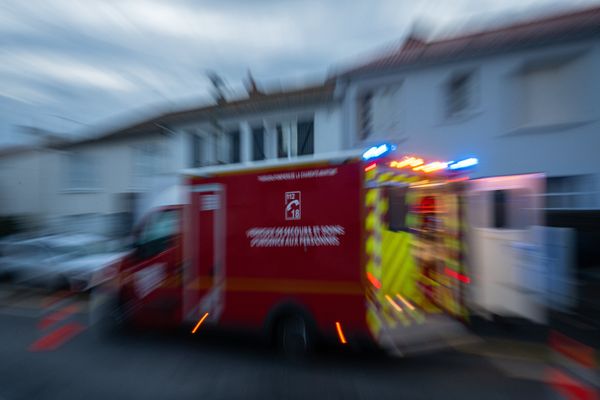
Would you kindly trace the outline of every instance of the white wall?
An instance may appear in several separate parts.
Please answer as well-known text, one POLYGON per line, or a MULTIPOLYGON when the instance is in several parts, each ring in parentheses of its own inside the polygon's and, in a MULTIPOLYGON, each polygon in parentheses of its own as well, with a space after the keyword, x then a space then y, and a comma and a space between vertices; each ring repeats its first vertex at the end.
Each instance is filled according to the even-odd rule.
POLYGON ((314 116, 314 123, 315 153, 325 153, 337 151, 343 148, 341 120, 341 108, 337 105, 333 105, 326 107, 322 107, 316 110, 314 116))
MULTIPOLYGON (((58 150, 33 150, 11 155, 0 156, 0 214, 37 214, 51 221, 60 221, 67 217, 95 214, 106 215, 124 211, 119 196, 128 193, 138 193, 137 205, 140 211, 166 188, 180 182, 179 171, 192 166, 191 132, 207 132, 207 123, 200 123, 174 127, 170 134, 146 133, 135 137, 83 143, 58 150), (76 188, 69 186, 69 155, 74 153, 81 154, 93 164, 97 177, 94 187, 76 188), (151 177, 145 178, 140 176, 139 148, 161 145, 163 159, 155 161, 159 166, 154 169, 151 177)), ((314 117, 314 153, 337 151, 342 147, 340 106, 325 104, 259 113, 221 120, 224 127, 241 128, 242 161, 250 160, 251 153, 250 127, 262 125, 268 128, 265 140, 267 157, 276 157, 276 151, 274 126, 277 122, 301 120, 314 117)))
MULTIPOLYGON (((314 120, 314 154, 337 151, 343 149, 342 121, 341 106, 332 103, 281 110, 276 109, 265 112, 245 115, 234 118, 226 118, 219 120, 219 124, 227 131, 231 129, 239 129, 241 136, 241 162, 250 161, 252 152, 252 142, 249 136, 252 128, 263 126, 265 130, 265 154, 267 158, 275 158, 277 154, 275 125, 279 123, 294 122, 310 119, 314 120)), ((204 158, 210 163, 216 161, 214 155, 209 154, 210 147, 215 148, 214 129, 203 122, 195 124, 188 124, 178 127, 179 132, 183 132, 187 139, 178 142, 180 146, 179 154, 186 154, 181 158, 186 160, 188 167, 192 164, 189 134, 194 133, 205 138, 204 158)))
MULTIPOLYGON (((363 146, 370 141, 388 138, 398 142, 400 151, 421 154, 426 157, 449 160, 472 156, 478 157, 481 163, 473 175, 483 176, 535 172, 542 172, 556 176, 594 173, 600 176, 600 165, 597 154, 600 144, 600 80, 596 78, 600 67, 600 43, 595 40, 581 43, 500 55, 449 64, 413 69, 352 80, 348 84, 344 100, 345 124, 348 128, 346 140, 356 146, 363 146), (396 133, 381 133, 362 142, 358 138, 357 121, 349 110, 355 109, 360 93, 366 90, 377 91, 402 81, 399 104, 403 107, 402 120, 403 128, 396 133), (475 70, 477 82, 475 106, 459 118, 446 119, 444 115, 444 101, 443 88, 450 75, 461 70, 475 70), (545 93, 536 92, 537 102, 546 102, 534 110, 533 116, 537 123, 523 119, 523 101, 520 97, 527 85, 523 84, 523 70, 525 66, 555 62, 562 59, 569 61, 558 68, 562 70, 538 78, 552 83, 552 89, 545 93)), ((375 113, 380 118, 383 111, 380 107, 375 113)), ((381 99, 374 99, 373 103, 376 107, 381 99)), ((396 117, 388 111, 390 120, 396 117)))
POLYGON ((122 196, 128 193, 137 193, 141 196, 150 191, 156 190, 165 179, 170 179, 181 169, 177 136, 166 136, 150 134, 138 138, 82 144, 52 153, 53 157, 46 159, 43 165, 44 177, 41 187, 43 201, 39 204, 30 204, 26 207, 39 210, 51 219, 60 219, 69 216, 88 214, 111 214, 125 211, 122 196), (79 189, 70 187, 67 183, 69 165, 68 160, 69 154, 75 152, 84 154, 96 163, 98 187, 79 189), (141 181, 139 173, 136 169, 136 150, 149 145, 159 145, 163 151, 163 158, 156 161, 155 174, 141 181))
POLYGON ((44 150, 32 149, 10 154, 6 154, 0 157, 0 215, 7 215, 30 214, 39 213, 43 207, 43 202, 40 195, 43 171, 42 162, 45 157, 44 150))

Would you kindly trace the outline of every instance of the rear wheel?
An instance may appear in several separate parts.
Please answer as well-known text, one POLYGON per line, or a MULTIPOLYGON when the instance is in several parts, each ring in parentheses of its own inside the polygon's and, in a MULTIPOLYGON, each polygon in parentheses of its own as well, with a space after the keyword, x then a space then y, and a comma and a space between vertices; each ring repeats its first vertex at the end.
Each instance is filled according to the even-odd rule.
POLYGON ((312 347, 312 336, 308 327, 307 323, 303 317, 299 315, 294 315, 281 318, 277 326, 277 342, 279 351, 288 359, 296 360, 305 358, 311 349, 312 347))

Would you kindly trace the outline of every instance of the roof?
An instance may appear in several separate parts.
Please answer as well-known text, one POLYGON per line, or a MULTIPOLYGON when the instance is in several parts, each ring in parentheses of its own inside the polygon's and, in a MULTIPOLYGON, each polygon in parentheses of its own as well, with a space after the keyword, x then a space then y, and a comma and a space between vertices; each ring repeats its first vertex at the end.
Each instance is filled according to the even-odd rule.
POLYGON ((342 77, 348 77, 377 71, 390 70, 398 68, 424 64, 432 64, 475 56, 491 55, 496 53, 517 50, 593 37, 600 36, 600 6, 587 9, 540 18, 512 24, 497 28, 467 34, 444 39, 427 42, 411 36, 400 46, 389 52, 367 62, 351 68, 339 75, 342 77))
POLYGON ((158 132, 175 124, 196 121, 208 121, 216 119, 245 115, 279 109, 287 109, 307 105, 325 103, 333 100, 334 83, 330 81, 324 84, 297 89, 274 92, 254 92, 247 97, 216 104, 206 104, 190 108, 162 113, 135 123, 108 131, 100 135, 59 146, 63 147, 112 139, 129 137, 154 131, 158 132))

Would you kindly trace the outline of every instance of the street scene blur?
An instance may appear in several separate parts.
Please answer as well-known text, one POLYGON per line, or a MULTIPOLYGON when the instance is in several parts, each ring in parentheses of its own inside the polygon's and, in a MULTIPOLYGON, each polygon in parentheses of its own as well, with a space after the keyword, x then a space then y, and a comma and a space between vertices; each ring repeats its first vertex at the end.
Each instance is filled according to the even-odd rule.
POLYGON ((0 400, 31 399, 243 398, 456 399, 600 399, 600 72, 600 3, 596 0, 315 1, 182 1, 140 0, 72 2, 59 0, 25 2, 1 0, 0 11, 0 400))

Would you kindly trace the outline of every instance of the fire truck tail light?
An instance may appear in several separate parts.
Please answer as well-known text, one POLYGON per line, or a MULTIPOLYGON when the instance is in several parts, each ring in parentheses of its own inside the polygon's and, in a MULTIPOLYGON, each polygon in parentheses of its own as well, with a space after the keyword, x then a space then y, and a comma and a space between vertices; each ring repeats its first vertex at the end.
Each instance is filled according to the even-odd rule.
POLYGON ((342 328, 340 322, 335 322, 336 328, 340 342, 340 343, 345 344, 347 343, 346 339, 342 330, 342 328))
POLYGON ((369 272, 366 273, 367 278, 376 289, 380 289, 381 288, 381 284, 378 279, 369 272))
POLYGON ((464 283, 470 283, 470 278, 466 275, 460 273, 449 268, 445 268, 444 271, 447 275, 452 277, 464 283))

